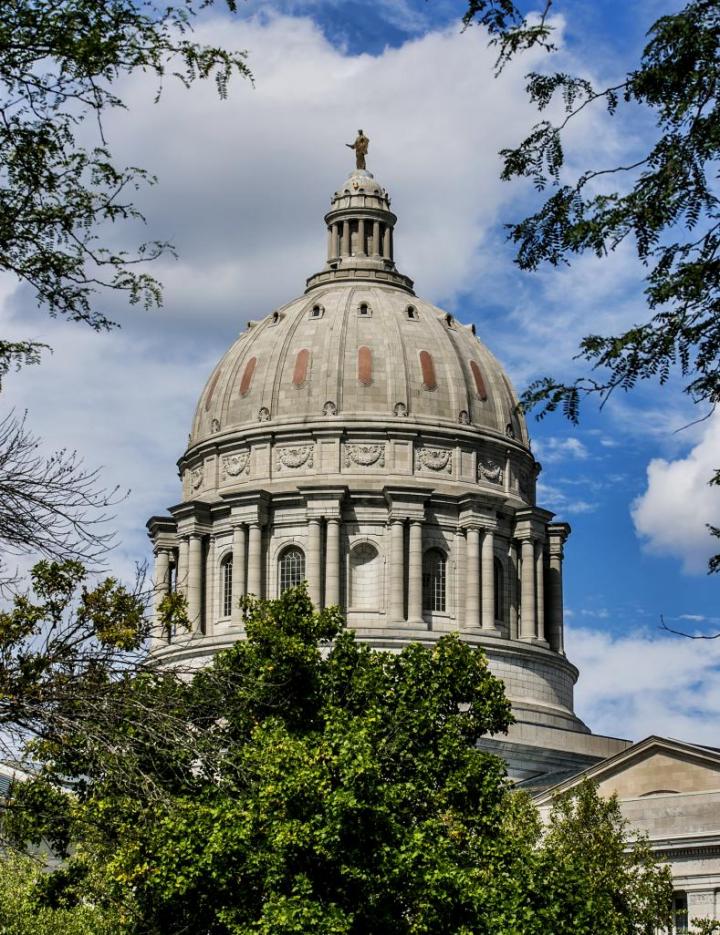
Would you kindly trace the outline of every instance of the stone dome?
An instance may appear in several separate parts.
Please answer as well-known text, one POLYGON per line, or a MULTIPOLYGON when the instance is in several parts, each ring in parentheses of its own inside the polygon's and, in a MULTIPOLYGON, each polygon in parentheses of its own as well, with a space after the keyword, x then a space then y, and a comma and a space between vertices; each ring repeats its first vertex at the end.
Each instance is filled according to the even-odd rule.
POLYGON ((186 594, 191 634, 161 633, 153 649, 160 660, 196 664, 245 635, 240 596, 248 593, 271 598, 304 579, 316 607, 339 605, 356 636, 378 649, 397 650, 414 641, 431 643, 450 631, 485 649, 494 672, 503 678, 521 730, 587 730, 573 712, 573 687, 578 674, 563 650, 562 558, 569 527, 535 504, 538 471, 514 391, 501 366, 469 326, 415 295, 412 280, 395 268, 393 215, 388 194, 366 169, 356 169, 334 194, 326 216, 327 250, 325 266, 307 280, 304 294, 247 327, 213 371, 200 396, 187 448, 179 461, 182 501, 148 522, 156 558, 155 579, 158 597, 174 588, 186 594))
POLYGON ((300 424, 328 422, 352 425, 359 421, 419 428, 429 426, 479 433, 501 440, 512 438, 527 446, 527 433, 514 391, 497 360, 475 336, 473 327, 462 324, 440 309, 393 286, 352 282, 321 285, 247 328, 213 371, 201 396, 192 426, 191 445, 241 432, 265 422, 278 429, 300 424))

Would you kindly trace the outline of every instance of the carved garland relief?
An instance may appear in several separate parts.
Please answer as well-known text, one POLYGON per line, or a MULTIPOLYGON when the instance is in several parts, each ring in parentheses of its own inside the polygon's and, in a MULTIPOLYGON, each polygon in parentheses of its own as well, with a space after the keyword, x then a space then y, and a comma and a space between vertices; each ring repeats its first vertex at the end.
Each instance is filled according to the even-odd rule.
POLYGON ((243 473, 250 474, 250 452, 246 451, 231 455, 225 456, 222 461, 224 473, 233 477, 238 476, 243 473))
POLYGON ((276 470, 280 471, 284 467, 292 469, 297 469, 306 465, 312 468, 314 461, 314 445, 308 445, 304 446, 299 446, 279 448, 275 449, 276 463, 276 470))
POLYGON ((380 468, 385 466, 385 444, 348 444, 345 448, 345 466, 349 467, 353 464, 364 467, 368 467, 377 464, 380 468))
POLYGON ((416 450, 416 457, 418 466, 435 472, 446 471, 452 473, 452 453, 450 449, 420 448, 416 450))
POLYGON ((192 469, 191 468, 190 476, 191 488, 193 491, 197 490, 202 486, 204 478, 204 464, 197 467, 192 469))
POLYGON ((488 457, 478 459, 477 475, 480 482, 488 482, 493 484, 502 485, 504 478, 504 472, 503 465, 495 459, 488 457))

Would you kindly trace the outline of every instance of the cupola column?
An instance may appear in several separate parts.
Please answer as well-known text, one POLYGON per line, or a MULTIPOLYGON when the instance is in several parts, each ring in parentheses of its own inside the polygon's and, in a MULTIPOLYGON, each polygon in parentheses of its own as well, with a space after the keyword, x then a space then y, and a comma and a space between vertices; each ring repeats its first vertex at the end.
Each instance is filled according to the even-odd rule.
POLYGON ((482 555, 481 559, 482 567, 481 577, 482 587, 482 629, 486 631, 495 631, 495 586, 494 563, 494 533, 492 529, 487 529, 484 533, 482 544, 482 555))
POLYGON ((535 593, 536 574, 535 565, 535 549, 533 539, 529 538, 522 539, 521 550, 521 605, 520 638, 524 640, 532 640, 536 638, 535 593))
POLYGON ((155 552, 154 585, 154 614, 156 631, 153 636, 153 645, 157 644, 163 636, 160 630, 160 604, 169 591, 170 551, 166 548, 158 548, 155 552))
POLYGON ((248 557, 248 593, 252 594, 259 598, 262 597, 262 525, 258 522, 252 522, 249 526, 248 557))
POLYGON ((343 256, 349 256, 350 252, 350 223, 348 219, 343 220, 341 254, 343 256))
POLYGON ((192 632, 199 632, 201 627, 202 573, 202 538, 200 534, 194 533, 189 536, 188 545, 187 597, 188 617, 192 632))
POLYGON ((325 600, 326 606, 340 605, 340 520, 336 518, 328 518, 326 528, 326 577, 325 600))
POLYGON ((365 218, 360 218, 358 221, 358 225, 357 244, 356 255, 362 256, 366 255, 365 223, 365 218))
POLYGON ((410 521, 409 534, 408 588, 408 622, 422 624, 422 618, 422 522, 414 519, 410 521))
POLYGON ((321 608, 321 527, 319 518, 311 518, 308 523, 308 546, 307 569, 308 590, 309 596, 316 610, 321 608))
POLYGON ((536 584, 536 624, 537 638, 540 640, 545 640, 545 607, 544 584, 544 544, 542 540, 535 542, 535 562, 536 584))
POLYGON ((244 524, 234 525, 233 532, 232 584, 231 624, 235 626, 242 626, 242 611, 240 607, 240 598, 245 595, 246 591, 245 571, 247 546, 247 531, 244 524))
POLYGON ((372 255, 377 258, 380 254, 380 222, 376 219, 373 223, 372 244, 372 255))
POLYGON ((331 258, 337 258, 339 254, 339 232, 337 223, 333 223, 331 226, 331 258))
POLYGON ((467 529, 466 552, 466 602, 465 627, 469 628, 478 627, 480 622, 480 529, 476 526, 471 526, 467 529))
POLYGON ((392 230, 389 224, 384 225, 383 244, 383 258, 387 260, 392 260, 392 230))
POLYGON ((564 544, 570 532, 570 525, 563 523, 548 525, 549 563, 547 582, 548 587, 547 606, 547 638, 551 649, 564 655, 564 621, 563 598, 563 570, 564 544))
POLYGON ((187 596, 188 576, 188 536, 183 536, 179 538, 178 547, 178 563, 176 579, 176 587, 178 592, 187 596))
POLYGON ((390 522, 390 621, 396 623, 404 621, 404 583, 405 579, 404 558, 404 521, 398 518, 393 518, 390 522))

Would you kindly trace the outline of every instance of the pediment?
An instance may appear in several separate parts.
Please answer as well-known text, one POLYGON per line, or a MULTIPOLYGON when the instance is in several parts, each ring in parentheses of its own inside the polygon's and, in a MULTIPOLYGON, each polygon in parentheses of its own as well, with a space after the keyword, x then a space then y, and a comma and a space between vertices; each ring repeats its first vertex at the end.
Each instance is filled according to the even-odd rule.
POLYGON ((546 790, 537 800, 541 805, 558 794, 570 790, 587 777, 597 783, 600 794, 605 797, 615 794, 621 799, 678 793, 688 793, 720 790, 720 751, 659 737, 649 737, 566 781, 546 790))

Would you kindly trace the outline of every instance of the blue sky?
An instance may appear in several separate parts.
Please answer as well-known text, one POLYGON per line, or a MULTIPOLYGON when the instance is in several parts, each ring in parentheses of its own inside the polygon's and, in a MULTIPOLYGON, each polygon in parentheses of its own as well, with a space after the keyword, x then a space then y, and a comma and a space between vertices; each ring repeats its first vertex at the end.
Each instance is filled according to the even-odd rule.
MULTIPOLYGON (((145 166, 159 177, 159 185, 138 195, 149 225, 140 235, 173 239, 181 258, 159 262, 154 271, 166 285, 165 309, 149 313, 108 302, 123 330, 99 336, 69 323, 50 321, 11 279, 0 280, 4 334, 34 336, 55 348, 42 366, 7 377, 4 404, 28 410, 29 424, 53 447, 78 448, 90 465, 103 465, 107 484, 132 488, 116 516, 121 542, 113 561, 126 574, 147 554, 144 520, 180 499, 175 462, 183 449, 196 399, 214 363, 250 318, 258 318, 302 291, 305 277, 322 266, 325 240, 322 214, 350 166, 344 145, 361 125, 371 137, 369 167, 392 194, 396 213, 398 266, 415 279, 418 293, 477 326, 478 335, 504 363, 519 390, 538 375, 573 376, 577 341, 588 331, 609 332, 643 318, 642 278, 629 248, 602 262, 583 257, 569 269, 520 273, 502 226, 530 211, 537 199, 528 185, 500 183, 498 149, 516 143, 536 118, 525 97, 523 75, 532 67, 549 67, 539 52, 509 67, 500 80, 492 78, 493 54, 479 28, 461 32, 461 3, 384 0, 370 4, 341 0, 248 3, 236 19, 212 10, 199 25, 200 37, 248 49, 256 84, 234 83, 228 101, 218 102, 211 86, 184 90, 169 83, 157 105, 151 81, 135 77, 120 88, 129 108, 107 122, 111 145, 122 161, 145 166)), ((568 654, 583 669, 577 692, 578 711, 596 731, 638 737, 652 732, 718 744, 720 642, 690 642, 659 631, 661 614, 670 626, 707 633, 720 628, 719 581, 703 572, 711 547, 703 522, 720 523, 720 497, 703 483, 720 461, 720 421, 716 418, 678 432, 700 414, 685 400, 678 380, 661 390, 651 385, 611 401, 602 412, 588 405, 577 429, 558 416, 529 424, 535 451, 543 466, 539 501, 574 526, 566 554, 568 654)), ((595 4, 557 0, 558 49, 551 66, 613 81, 633 64, 649 23, 674 5, 659 1, 595 4)), ((569 167, 609 164, 647 144, 653 128, 634 114, 611 121, 600 111, 584 116, 567 140, 569 167)), ((133 232, 110 231, 119 244, 133 232)))

